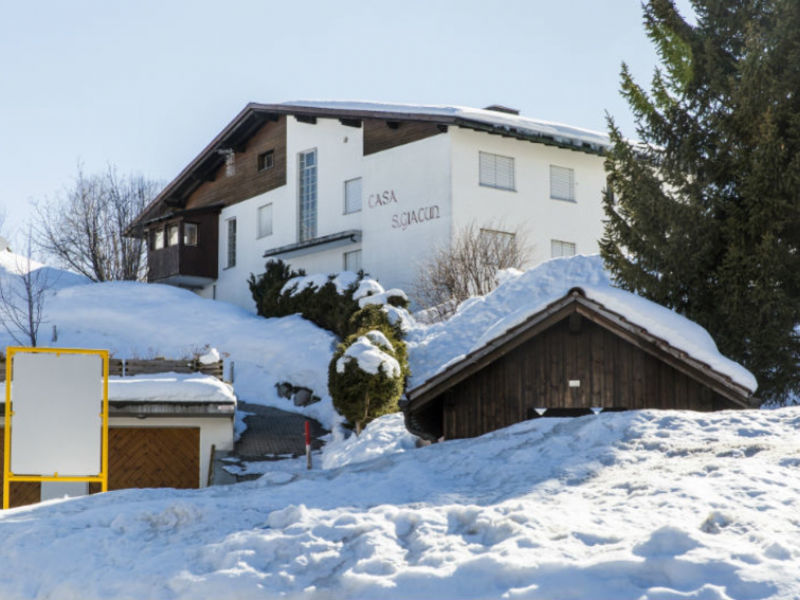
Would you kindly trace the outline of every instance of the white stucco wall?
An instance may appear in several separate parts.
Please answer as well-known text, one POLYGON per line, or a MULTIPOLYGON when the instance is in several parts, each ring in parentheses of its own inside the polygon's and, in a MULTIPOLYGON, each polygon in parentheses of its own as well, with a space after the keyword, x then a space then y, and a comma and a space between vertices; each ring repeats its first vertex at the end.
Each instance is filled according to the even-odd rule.
POLYGON ((363 268, 382 283, 386 288, 397 287, 410 290, 420 263, 436 245, 446 243, 449 236, 451 215, 450 190, 450 137, 446 134, 441 134, 364 157, 363 268))
POLYGON ((550 239, 576 243, 576 253, 593 253, 598 251, 598 241, 603 232, 602 190, 605 186, 603 160, 600 156, 463 129, 451 128, 452 146, 453 200, 454 230, 473 222, 479 227, 493 222, 496 229, 512 230, 520 226, 526 233, 532 247, 531 266, 551 257, 550 239), (479 151, 514 157, 516 191, 503 190, 479 185, 479 151), (550 199, 550 165, 572 168, 575 173, 575 202, 550 199))
MULTIPOLYGON (((287 120, 287 185, 224 208, 219 219, 219 259, 216 298, 256 310, 246 281, 251 273, 262 274, 266 260, 262 257, 265 250, 295 243, 299 240, 298 223, 298 153, 313 149, 317 149, 317 237, 346 230, 361 228, 361 212, 344 214, 344 181, 362 176, 362 129, 345 126, 335 119, 319 119, 316 124, 298 122, 294 117, 288 115, 287 120), (227 221, 232 218, 237 219, 237 258, 235 267, 227 268, 227 221), (272 202, 273 235, 258 238, 258 208, 272 202)), ((294 255, 283 258, 295 268, 304 268, 308 273, 341 271, 343 267, 343 252, 359 248, 355 246, 326 250, 300 256, 294 255)), ((205 297, 213 297, 213 286, 208 286, 200 292, 205 297)))

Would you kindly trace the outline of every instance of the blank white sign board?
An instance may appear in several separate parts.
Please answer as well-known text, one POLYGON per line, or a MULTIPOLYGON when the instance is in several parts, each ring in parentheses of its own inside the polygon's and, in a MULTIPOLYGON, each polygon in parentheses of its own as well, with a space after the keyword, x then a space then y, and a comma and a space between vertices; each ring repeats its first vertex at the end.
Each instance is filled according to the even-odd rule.
POLYGON ((13 375, 11 391, 13 413, 11 433, 11 472, 16 475, 61 476, 97 476, 101 470, 103 379, 103 360, 98 354, 16 353, 13 358, 13 375))

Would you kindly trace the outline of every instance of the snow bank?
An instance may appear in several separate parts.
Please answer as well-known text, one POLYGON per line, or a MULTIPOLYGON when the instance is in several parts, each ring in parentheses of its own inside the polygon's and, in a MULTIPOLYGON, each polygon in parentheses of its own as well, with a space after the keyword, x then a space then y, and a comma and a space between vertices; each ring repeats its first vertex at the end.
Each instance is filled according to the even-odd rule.
POLYGON ((110 377, 108 388, 109 401, 172 402, 223 403, 236 402, 231 386, 212 376, 200 374, 163 373, 154 375, 150 374, 127 377, 110 377))
MULTIPOLYGON (((800 597, 796 566, 800 551, 795 515, 800 507, 800 444, 797 436, 800 414, 796 409, 707 413, 648 411, 603 414, 573 419, 536 419, 478 438, 401 451, 330 470, 286 473, 277 468, 257 482, 194 491, 130 490, 12 510, 0 515, 1 597, 22 600, 37 598, 82 599, 149 598, 166 600, 219 598, 396 599, 644 599, 688 598, 721 600, 780 599, 800 597)), ((373 439, 348 440, 350 453, 368 454, 371 447, 385 446, 377 427, 373 439)))
POLYGON ((416 387, 434 375, 447 364, 467 354, 479 344, 500 334, 510 326, 497 326, 503 321, 512 324, 521 320, 565 294, 575 285, 610 286, 609 280, 599 256, 577 256, 550 260, 516 277, 507 277, 501 285, 489 294, 468 299, 459 306, 456 313, 449 320, 428 326, 417 323, 406 323, 411 375, 408 388, 416 387))

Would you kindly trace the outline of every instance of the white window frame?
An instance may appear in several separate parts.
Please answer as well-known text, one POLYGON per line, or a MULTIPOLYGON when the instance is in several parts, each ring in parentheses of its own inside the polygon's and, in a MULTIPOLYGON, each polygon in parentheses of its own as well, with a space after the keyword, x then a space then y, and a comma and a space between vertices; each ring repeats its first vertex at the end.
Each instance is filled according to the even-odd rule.
POLYGON ((557 200, 571 202, 576 202, 575 187, 575 169, 552 164, 550 166, 550 198, 557 200), (567 191, 563 192, 557 188, 561 186, 557 184, 559 179, 566 179, 567 191))
POLYGON ((313 148, 298 153, 298 238, 300 242, 314 239, 317 235, 318 199, 318 162, 317 149, 313 148), (303 164, 309 154, 314 156, 313 165, 303 164))
POLYGON ((363 207, 363 182, 361 176, 344 181, 344 214, 351 214, 361 212, 363 207), (348 201, 349 197, 348 192, 348 184, 354 184, 355 182, 359 182, 358 188, 359 194, 357 199, 358 203, 357 208, 350 210, 348 201))
POLYGON ((576 243, 562 240, 551 239, 551 258, 568 257, 577 255, 577 248, 576 243), (565 248, 571 250, 571 253, 564 253, 565 248))
POLYGON ((363 269, 363 262, 362 264, 363 256, 361 248, 343 253, 343 266, 344 270, 348 271, 357 272, 363 269), (349 262, 348 257, 357 258, 358 267, 354 269, 349 267, 348 262, 349 262))
POLYGON ((267 203, 257 208, 257 239, 267 237, 273 234, 273 203, 267 203), (262 214, 267 208, 269 211, 269 227, 267 232, 262 226, 262 214))
POLYGON ((236 258, 237 228, 236 217, 231 217, 226 220, 226 270, 236 266, 236 258))
POLYGON ((173 223, 166 226, 166 245, 171 247, 174 246, 178 246, 180 243, 180 225, 177 223, 173 223))
POLYGON ((191 222, 183 222, 183 245, 186 247, 198 247, 199 228, 197 223, 191 222), (193 239, 189 232, 193 230, 193 239))
POLYGON ((479 184, 484 187, 488 187, 508 191, 516 191, 515 164, 515 159, 512 157, 481 151, 479 151, 479 184), (510 179, 501 182, 499 176, 501 174, 503 165, 505 165, 507 173, 510 173, 510 179))

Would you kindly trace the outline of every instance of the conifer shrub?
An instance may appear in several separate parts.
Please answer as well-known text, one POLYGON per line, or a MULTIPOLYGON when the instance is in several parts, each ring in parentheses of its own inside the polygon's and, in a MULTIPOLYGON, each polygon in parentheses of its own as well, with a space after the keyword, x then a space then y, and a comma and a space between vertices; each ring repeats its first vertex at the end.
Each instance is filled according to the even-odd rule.
POLYGON ((405 352, 405 345, 402 341, 396 346, 389 336, 377 329, 359 331, 349 336, 338 347, 329 366, 328 386, 334 406, 355 428, 357 434, 372 420, 378 417, 398 410, 398 401, 404 390, 405 379, 408 372, 407 360, 395 349, 400 346, 405 352))
POLYGON ((305 271, 301 269, 296 271, 291 269, 289 265, 280 260, 271 260, 266 263, 265 272, 257 277, 251 273, 248 281, 249 287, 259 315, 266 317, 280 317, 295 313, 280 291, 291 278, 305 275, 305 271))
POLYGON ((294 271, 282 260, 266 262, 265 272, 257 277, 251 274, 248 283, 259 315, 266 317, 278 317, 294 314, 300 314, 305 318, 319 326, 334 333, 341 339, 349 335, 348 323, 352 314, 359 309, 358 302, 352 298, 364 273, 359 273, 359 278, 340 293, 333 281, 336 275, 332 274, 328 276, 328 281, 319 287, 311 285, 304 287, 298 291, 297 285, 291 285, 284 289, 292 278, 306 276, 303 270, 294 271))

